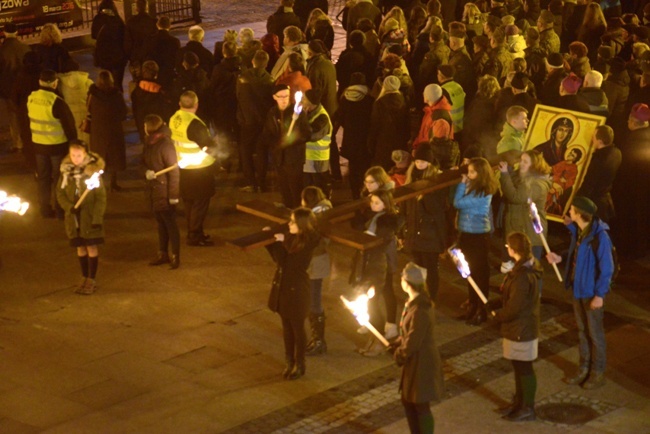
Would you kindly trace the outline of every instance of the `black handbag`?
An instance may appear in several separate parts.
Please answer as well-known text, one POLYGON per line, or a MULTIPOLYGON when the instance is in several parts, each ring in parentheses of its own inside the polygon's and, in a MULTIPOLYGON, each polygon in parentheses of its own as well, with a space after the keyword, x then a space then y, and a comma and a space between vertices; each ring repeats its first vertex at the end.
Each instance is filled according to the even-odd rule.
POLYGON ((275 273, 272 283, 269 297, 268 304, 269 309, 273 312, 278 312, 279 308, 279 302, 280 288, 282 277, 283 272, 282 267, 278 266, 275 273))

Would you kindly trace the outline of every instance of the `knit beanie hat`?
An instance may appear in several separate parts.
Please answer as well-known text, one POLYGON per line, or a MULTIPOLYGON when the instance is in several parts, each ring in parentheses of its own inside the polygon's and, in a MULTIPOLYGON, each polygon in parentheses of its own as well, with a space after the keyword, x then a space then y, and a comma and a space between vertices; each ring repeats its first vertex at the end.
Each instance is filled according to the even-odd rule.
POLYGON ((524 90, 527 88, 528 82, 528 78, 525 73, 521 72, 516 72, 518 73, 515 73, 511 81, 511 87, 518 90, 524 90))
POLYGON ((386 92, 395 91, 399 90, 401 83, 398 77, 397 77, 393 75, 389 75, 384 79, 383 84, 383 88, 386 92))
MULTIPOLYGON (((431 147, 428 143, 422 143, 416 149, 413 156, 414 160, 426 161, 433 164, 435 161, 435 156, 431 147)), ((442 121, 445 122, 447 121, 442 121)))
POLYGON ((273 92, 272 94, 274 95, 281 91, 286 90, 290 90, 290 88, 288 85, 284 84, 275 84, 273 88, 273 92))
POLYGON ((397 168, 405 168, 409 166, 411 161, 411 155, 407 151, 401 150, 394 150, 391 154, 391 159, 395 164, 397 168))
POLYGON ((442 97, 443 93, 442 88, 437 84, 428 84, 425 88, 423 93, 425 102, 435 103, 442 97))
POLYGON ((570 94, 576 94, 578 91, 582 83, 582 80, 578 76, 571 72, 562 82, 562 86, 565 91, 570 94))
POLYGON ((408 282, 412 284, 419 285, 426 283, 427 272, 426 268, 421 267, 410 261, 403 270, 401 277, 408 282))
POLYGON ((552 53, 547 57, 546 61, 548 65, 554 68, 560 68, 564 67, 564 59, 561 53, 552 53))
POLYGON ((650 121, 650 107, 646 104, 641 103, 637 103, 632 107, 630 115, 641 122, 646 122, 650 121))
POLYGON ((436 119, 432 124, 432 132, 434 138, 448 138, 451 132, 451 128, 449 122, 443 119, 436 119))
POLYGON ((321 100, 322 94, 320 90, 312 88, 312 89, 307 90, 304 94, 304 96, 311 104, 315 105, 319 105, 321 100))
POLYGON ((595 203, 587 197, 581 196, 576 196, 573 200, 572 205, 582 211, 586 213, 591 215, 595 215, 597 211, 597 207, 595 203))
POLYGON ((441 72, 444 77, 448 78, 452 78, 454 77, 455 69, 453 65, 445 64, 443 65, 439 65, 438 67, 438 71, 441 72))

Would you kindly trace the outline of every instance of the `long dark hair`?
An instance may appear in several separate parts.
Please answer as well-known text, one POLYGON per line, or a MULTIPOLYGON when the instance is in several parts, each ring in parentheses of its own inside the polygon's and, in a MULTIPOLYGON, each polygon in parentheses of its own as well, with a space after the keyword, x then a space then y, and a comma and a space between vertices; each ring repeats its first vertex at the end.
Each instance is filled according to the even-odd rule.
POLYGON ((478 175, 475 180, 468 180, 468 186, 466 194, 473 194, 478 196, 483 195, 485 196, 492 195, 498 191, 498 183, 494 175, 494 172, 489 163, 485 158, 480 157, 478 158, 472 158, 468 164, 473 166, 478 175))
POLYGON ((286 238, 287 245, 286 245, 288 252, 293 253, 299 251, 305 248, 310 239, 317 235, 316 226, 316 218, 313 212, 307 208, 300 207, 293 210, 291 218, 293 218, 298 228, 298 233, 286 238))
POLYGON ((384 212, 387 214, 397 214, 397 209, 393 197, 392 191, 390 190, 381 189, 370 193, 370 196, 375 196, 381 200, 385 207, 384 212))

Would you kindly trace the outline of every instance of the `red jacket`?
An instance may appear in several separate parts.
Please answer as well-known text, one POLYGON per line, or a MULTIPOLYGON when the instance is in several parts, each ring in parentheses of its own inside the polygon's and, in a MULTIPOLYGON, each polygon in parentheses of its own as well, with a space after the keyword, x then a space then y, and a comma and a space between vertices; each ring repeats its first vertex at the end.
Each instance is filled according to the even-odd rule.
MULTIPOLYGON (((413 142, 412 150, 415 150, 422 143, 428 143, 432 138, 432 132, 433 122, 438 119, 446 119, 452 126, 451 113, 451 106, 446 97, 443 96, 437 103, 432 106, 425 106, 423 110, 424 114, 418 135, 413 142)), ((453 127, 450 130, 450 139, 453 139, 453 127)))

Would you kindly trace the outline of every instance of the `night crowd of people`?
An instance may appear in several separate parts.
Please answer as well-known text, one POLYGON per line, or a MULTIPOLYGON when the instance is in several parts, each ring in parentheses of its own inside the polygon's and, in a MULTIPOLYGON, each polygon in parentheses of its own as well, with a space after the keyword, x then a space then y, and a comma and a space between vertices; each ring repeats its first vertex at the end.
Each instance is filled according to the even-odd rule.
MULTIPOLYGON (((504 357, 514 363, 516 395, 503 417, 515 421, 533 420, 536 379, 532 363, 537 357, 544 245, 530 218, 530 201, 536 204, 543 233, 548 231, 546 211, 563 215, 572 240, 568 253, 546 255, 547 262, 567 264, 562 277, 573 298, 580 339, 580 367, 566 382, 589 389, 603 385, 606 356, 602 306, 615 272, 614 243, 619 255, 637 259, 648 253, 650 141, 650 5, 647 1, 529 0, 486 1, 350 0, 338 16, 346 32, 346 47, 333 63, 334 25, 326 1, 282 0, 267 22, 267 35, 257 35, 249 28, 227 31, 212 51, 203 46, 204 32, 200 26, 190 26, 186 45, 170 33, 170 18, 148 16, 144 0, 137 1, 138 13, 124 23, 112 0, 103 0, 90 34, 96 41, 94 64, 101 70, 94 84, 61 44, 61 32, 51 23, 42 27, 40 43, 30 47, 18 40, 15 24, 6 24, 0 55, 0 95, 7 100, 14 149, 22 151, 37 177, 40 214, 45 218, 63 218, 83 274, 79 294, 94 294, 108 190, 120 192, 119 173, 126 169, 124 76, 127 65, 133 78, 127 91, 143 151, 148 195, 158 226, 159 252, 149 265, 180 267, 180 234, 174 210, 182 202, 187 222, 187 246, 203 247, 214 245, 204 229, 218 169, 243 171, 242 194, 271 191, 273 178, 284 206, 293 211, 286 232, 274 234, 276 242, 267 247, 277 267, 268 306, 282 317, 286 359, 285 379, 296 379, 306 374, 305 355, 326 354, 322 285, 330 270, 327 242, 318 232, 318 218, 332 208, 332 187, 342 181, 341 156, 347 161, 347 178, 352 199, 366 198, 369 204, 352 219, 352 228, 382 239, 380 246, 355 254, 349 282, 362 294, 372 288, 378 295, 370 299, 370 324, 391 341, 390 351, 403 369, 401 394, 412 433, 434 431, 429 402, 442 396, 442 370, 433 335, 433 305, 438 293, 438 260, 452 244, 463 252, 482 295, 489 299, 489 250, 497 228, 503 233, 501 307, 494 313, 504 338, 504 357), (584 149, 569 146, 577 128, 567 116, 550 125, 548 142, 525 150, 527 124, 538 104, 603 117, 591 140, 590 165, 578 183, 576 165, 586 158, 584 149), (442 170, 461 169, 459 186, 432 191, 396 206, 393 190, 424 179, 434 182, 442 170), (398 250, 407 253, 412 261, 402 272, 400 284, 408 301, 399 317, 393 280, 398 270, 398 250), (84 182, 102 170, 106 179, 93 188, 84 182), (308 317, 313 332, 308 342, 305 323, 308 317)), ((469 284, 462 317, 468 324, 481 325, 493 310, 469 284)), ((375 357, 386 350, 373 336, 359 353, 375 357)))

